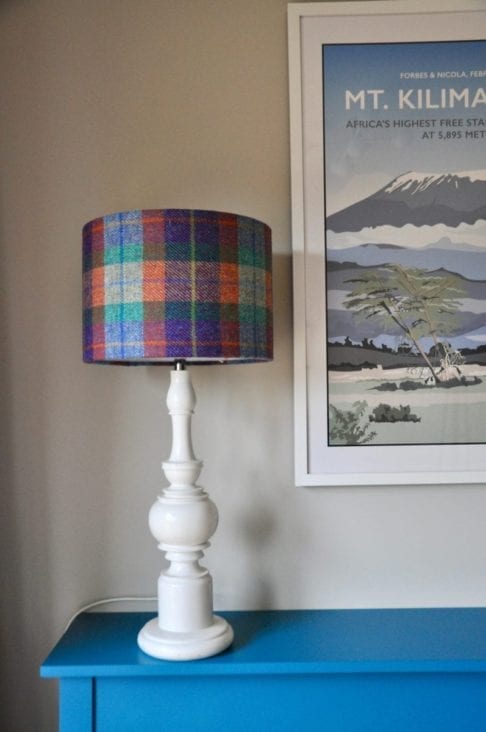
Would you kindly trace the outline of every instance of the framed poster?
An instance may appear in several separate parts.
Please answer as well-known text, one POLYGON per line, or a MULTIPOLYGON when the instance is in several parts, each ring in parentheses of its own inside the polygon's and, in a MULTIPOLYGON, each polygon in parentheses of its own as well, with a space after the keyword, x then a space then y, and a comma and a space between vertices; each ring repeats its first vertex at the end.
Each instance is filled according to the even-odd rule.
POLYGON ((397 1, 289 4, 289 35, 294 293, 295 405, 295 463, 297 485, 334 485, 486 482, 486 38, 486 3, 397 1))

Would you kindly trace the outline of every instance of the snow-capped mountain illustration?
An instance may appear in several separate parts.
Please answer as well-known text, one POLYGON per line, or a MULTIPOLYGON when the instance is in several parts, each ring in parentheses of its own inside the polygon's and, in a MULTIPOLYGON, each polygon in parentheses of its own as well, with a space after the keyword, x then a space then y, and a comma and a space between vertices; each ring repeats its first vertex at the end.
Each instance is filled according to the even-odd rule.
POLYGON ((462 224, 474 224, 479 220, 486 220, 486 169, 453 173, 436 174, 415 172, 411 171, 400 175, 371 195, 327 217, 326 222, 327 231, 337 232, 356 232, 363 229, 383 226, 402 227, 408 225, 419 226, 433 226, 440 224, 450 227, 457 227, 462 224))

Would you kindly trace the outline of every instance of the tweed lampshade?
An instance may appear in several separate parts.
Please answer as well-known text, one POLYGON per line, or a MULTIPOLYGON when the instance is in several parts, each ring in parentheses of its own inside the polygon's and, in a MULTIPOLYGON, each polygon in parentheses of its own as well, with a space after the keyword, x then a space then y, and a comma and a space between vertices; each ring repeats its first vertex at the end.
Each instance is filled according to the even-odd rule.
POLYGON ((266 224, 245 216, 214 211, 169 209, 165 210, 135 210, 108 215, 89 222, 83 227, 83 345, 84 361, 90 363, 154 363, 181 359, 200 362, 243 361, 264 361, 272 359, 271 231, 266 224))

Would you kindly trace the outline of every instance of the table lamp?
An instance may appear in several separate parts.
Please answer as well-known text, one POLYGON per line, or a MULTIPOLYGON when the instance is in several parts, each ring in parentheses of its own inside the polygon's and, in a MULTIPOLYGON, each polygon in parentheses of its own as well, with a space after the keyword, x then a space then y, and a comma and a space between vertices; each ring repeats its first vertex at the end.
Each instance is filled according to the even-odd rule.
POLYGON ((203 489, 196 484, 203 465, 194 455, 191 437, 191 418, 196 404, 187 364, 258 362, 272 360, 271 230, 263 222, 241 215, 211 211, 170 209, 166 210, 135 210, 112 214, 92 220, 83 227, 83 361, 96 364, 173 364, 167 402, 172 424, 172 447, 169 459, 161 465, 169 483, 149 511, 149 527, 169 563, 158 580, 158 615, 139 631, 138 646, 156 659, 183 660, 202 658, 224 651, 233 641, 233 630, 223 618, 213 614, 212 577, 199 562, 218 523, 217 508, 203 489))

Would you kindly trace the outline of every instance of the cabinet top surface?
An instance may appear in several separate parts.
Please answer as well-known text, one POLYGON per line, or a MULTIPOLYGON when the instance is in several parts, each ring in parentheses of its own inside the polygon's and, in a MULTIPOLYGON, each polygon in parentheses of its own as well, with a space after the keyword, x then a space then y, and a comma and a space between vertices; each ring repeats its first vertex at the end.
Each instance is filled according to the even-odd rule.
POLYGON ((174 662, 157 660, 143 653, 137 646, 137 633, 154 613, 84 613, 77 618, 52 651, 40 669, 42 677, 131 676, 166 676, 291 673, 434 672, 486 672, 486 608, 439 609, 247 611, 222 613, 235 630, 235 640, 232 646, 222 654, 197 661, 174 662))

